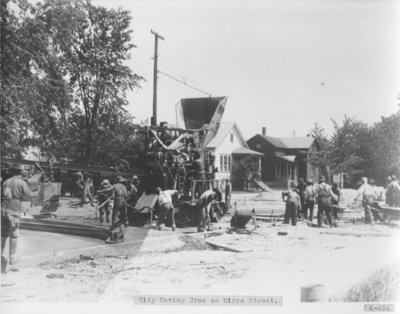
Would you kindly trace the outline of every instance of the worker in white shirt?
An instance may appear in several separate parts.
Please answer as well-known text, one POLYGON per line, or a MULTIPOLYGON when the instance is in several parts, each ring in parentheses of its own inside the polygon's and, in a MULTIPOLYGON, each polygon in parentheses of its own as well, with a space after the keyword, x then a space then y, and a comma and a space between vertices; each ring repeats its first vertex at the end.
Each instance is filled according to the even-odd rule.
POLYGON ((365 176, 361 178, 362 184, 360 188, 359 188, 357 197, 353 200, 357 201, 361 196, 362 198, 362 203, 364 208, 365 214, 365 223, 375 225, 374 220, 371 209, 371 205, 373 204, 374 196, 374 190, 372 186, 368 184, 368 180, 365 176))
POLYGON ((176 190, 167 190, 161 191, 163 190, 159 187, 156 188, 156 193, 158 196, 158 200, 157 200, 159 207, 160 210, 157 223, 157 229, 160 230, 162 229, 160 228, 166 224, 164 223, 166 218, 170 218, 170 222, 172 230, 175 231, 176 226, 175 223, 174 211, 173 202, 173 198, 179 199, 179 192, 176 190))

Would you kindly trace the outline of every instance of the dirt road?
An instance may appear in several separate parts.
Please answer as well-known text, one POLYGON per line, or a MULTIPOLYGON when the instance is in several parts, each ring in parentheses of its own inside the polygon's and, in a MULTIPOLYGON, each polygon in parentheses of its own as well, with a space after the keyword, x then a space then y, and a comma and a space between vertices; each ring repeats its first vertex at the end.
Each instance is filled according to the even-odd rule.
MULTIPOLYGON (((281 221, 257 222, 258 228, 251 234, 223 233, 209 237, 199 234, 184 234, 188 229, 177 232, 152 230, 148 228, 128 228, 132 240, 139 234, 137 245, 114 246, 105 251, 90 251, 87 256, 83 252, 33 267, 25 267, 2 276, 2 302, 34 301, 47 302, 132 302, 134 295, 149 294, 262 295, 282 296, 285 303, 299 302, 301 286, 321 284, 325 287, 325 299, 338 300, 354 284, 365 279, 380 267, 397 263, 400 259, 398 247, 400 240, 398 224, 369 226, 362 223, 362 212, 350 211, 344 215, 339 228, 331 229, 312 228, 300 222, 297 226, 282 225, 281 221), (211 249, 206 241, 236 249, 239 253, 211 249)), ((277 209, 282 206, 277 197, 264 193, 246 196, 245 205, 260 211, 267 211, 264 202, 274 203, 277 209)), ((229 224, 229 216, 217 226, 213 227, 223 232, 229 224)), ((245 197, 241 194, 235 199, 239 204, 245 197)))

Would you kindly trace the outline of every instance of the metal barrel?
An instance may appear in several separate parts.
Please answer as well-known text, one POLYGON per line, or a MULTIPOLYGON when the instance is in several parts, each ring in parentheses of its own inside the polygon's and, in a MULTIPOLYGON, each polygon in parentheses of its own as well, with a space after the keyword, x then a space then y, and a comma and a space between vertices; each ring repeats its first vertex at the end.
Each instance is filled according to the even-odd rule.
POLYGON ((301 287, 301 302, 325 302, 326 300, 325 286, 321 284, 315 284, 317 285, 313 285, 305 286, 301 287))

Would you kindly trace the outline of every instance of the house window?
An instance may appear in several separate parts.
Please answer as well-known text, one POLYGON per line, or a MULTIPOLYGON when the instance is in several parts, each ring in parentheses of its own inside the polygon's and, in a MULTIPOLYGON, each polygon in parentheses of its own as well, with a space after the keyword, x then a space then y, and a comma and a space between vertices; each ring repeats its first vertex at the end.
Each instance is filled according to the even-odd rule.
POLYGON ((261 144, 259 143, 256 144, 256 149, 257 151, 261 151, 261 144))
POLYGON ((230 137, 230 142, 233 143, 234 141, 234 136, 231 132, 230 137))
POLYGON ((221 155, 220 158, 220 172, 231 172, 232 168, 232 157, 229 155, 221 155))

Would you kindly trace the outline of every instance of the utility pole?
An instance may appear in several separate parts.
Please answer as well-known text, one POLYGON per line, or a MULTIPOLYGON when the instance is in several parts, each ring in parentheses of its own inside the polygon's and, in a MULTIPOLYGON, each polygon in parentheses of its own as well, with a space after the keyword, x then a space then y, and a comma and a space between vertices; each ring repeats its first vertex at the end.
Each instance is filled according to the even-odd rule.
POLYGON ((155 40, 154 61, 154 66, 153 87, 153 116, 151 120, 151 125, 156 126, 157 124, 157 81, 158 71, 157 67, 158 55, 158 40, 159 38, 163 40, 166 40, 159 34, 151 29, 151 33, 155 36, 155 40))

